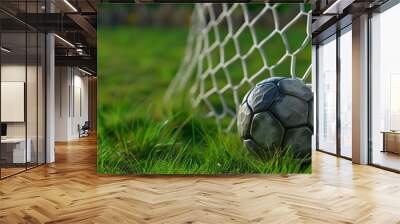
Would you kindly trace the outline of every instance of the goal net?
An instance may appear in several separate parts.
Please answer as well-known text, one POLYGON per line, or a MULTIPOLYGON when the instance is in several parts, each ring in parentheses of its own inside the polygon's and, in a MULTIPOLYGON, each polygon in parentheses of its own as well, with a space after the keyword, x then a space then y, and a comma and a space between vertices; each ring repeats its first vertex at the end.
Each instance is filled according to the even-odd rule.
POLYGON ((166 93, 166 99, 170 99, 175 94, 183 94, 183 91, 188 91, 192 105, 208 117, 213 118, 221 129, 228 131, 236 126, 236 110, 245 94, 257 83, 265 78, 277 76, 300 78, 307 83, 311 83, 311 36, 310 32, 311 16, 311 8, 309 4, 246 4, 242 3, 228 4, 210 4, 196 4, 192 15, 186 51, 183 60, 175 77, 172 81, 166 93))

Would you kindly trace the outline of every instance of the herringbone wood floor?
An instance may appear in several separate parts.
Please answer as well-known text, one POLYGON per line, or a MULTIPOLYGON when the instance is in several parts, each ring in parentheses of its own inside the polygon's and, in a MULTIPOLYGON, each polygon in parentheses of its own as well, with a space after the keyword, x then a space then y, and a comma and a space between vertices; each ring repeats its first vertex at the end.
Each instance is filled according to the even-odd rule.
POLYGON ((101 176, 96 174, 96 140, 92 137, 81 141, 57 145, 57 163, 40 167, 10 178, 0 181, 0 223, 173 223, 381 223, 400 223, 400 175, 381 170, 373 167, 353 165, 348 161, 317 152, 313 156, 313 175, 276 176, 184 177, 101 176))

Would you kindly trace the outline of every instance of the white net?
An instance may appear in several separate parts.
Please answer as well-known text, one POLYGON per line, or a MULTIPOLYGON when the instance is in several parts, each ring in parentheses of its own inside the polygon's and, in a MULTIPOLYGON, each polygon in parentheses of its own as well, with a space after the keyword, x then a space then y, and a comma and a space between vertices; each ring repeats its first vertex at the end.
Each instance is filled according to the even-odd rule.
POLYGON ((173 94, 189 89, 191 101, 193 106, 202 110, 207 116, 215 119, 219 127, 225 130, 230 130, 235 127, 236 111, 245 93, 258 82, 266 78, 275 76, 294 77, 302 79, 306 82, 310 83, 311 65, 311 49, 310 44, 311 36, 309 28, 311 23, 311 7, 307 4, 246 4, 242 3, 230 4, 210 4, 196 4, 192 17, 185 56, 175 78, 171 83, 166 94, 166 99, 170 99, 173 94))

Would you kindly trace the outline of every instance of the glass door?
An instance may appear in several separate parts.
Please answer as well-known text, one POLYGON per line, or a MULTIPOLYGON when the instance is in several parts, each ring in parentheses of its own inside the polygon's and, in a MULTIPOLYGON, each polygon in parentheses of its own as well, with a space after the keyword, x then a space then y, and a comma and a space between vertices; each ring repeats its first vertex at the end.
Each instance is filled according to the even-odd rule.
POLYGON ((317 98, 318 102, 317 106, 318 108, 318 119, 317 123, 318 127, 317 140, 318 146, 317 144, 318 150, 324 151, 329 153, 336 154, 337 146, 337 131, 336 100, 337 90, 336 83, 337 79, 336 52, 336 34, 323 42, 318 46, 317 55, 317 68, 318 82, 317 86, 318 96, 317 98))

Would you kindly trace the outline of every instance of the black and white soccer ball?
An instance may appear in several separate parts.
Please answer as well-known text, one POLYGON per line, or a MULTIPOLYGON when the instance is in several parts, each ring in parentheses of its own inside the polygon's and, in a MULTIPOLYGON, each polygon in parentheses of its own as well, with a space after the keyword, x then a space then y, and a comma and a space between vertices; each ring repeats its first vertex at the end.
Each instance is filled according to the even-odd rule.
POLYGON ((302 80, 293 78, 272 77, 264 80, 259 83, 246 94, 239 108, 237 123, 241 139, 247 149, 263 157, 271 154, 272 150, 291 150, 296 158, 306 161, 311 161, 311 140, 313 132, 313 94, 310 88, 302 80))

